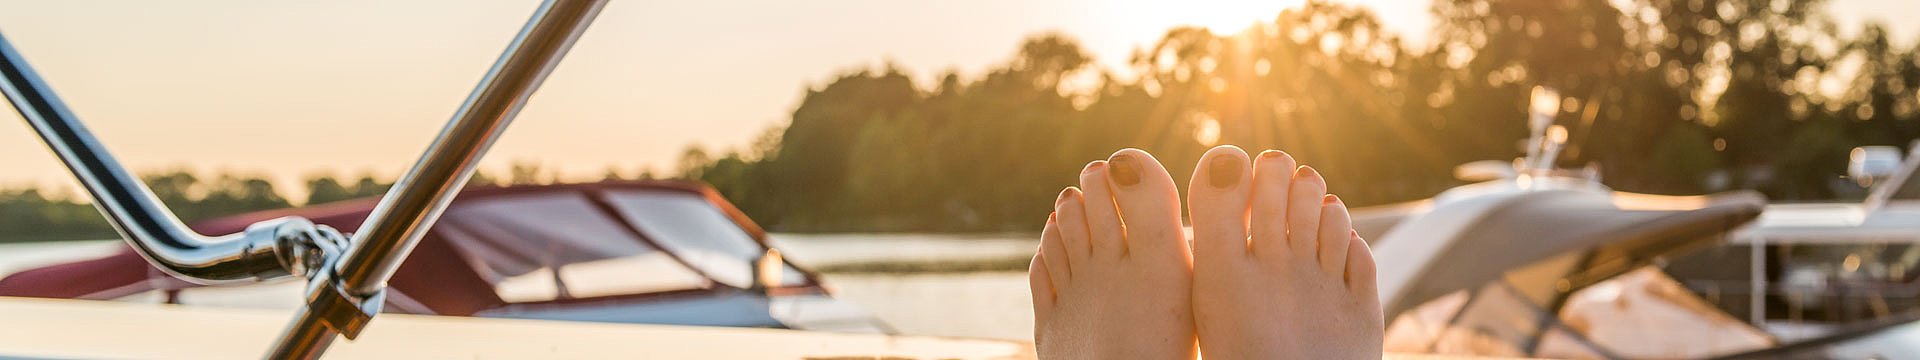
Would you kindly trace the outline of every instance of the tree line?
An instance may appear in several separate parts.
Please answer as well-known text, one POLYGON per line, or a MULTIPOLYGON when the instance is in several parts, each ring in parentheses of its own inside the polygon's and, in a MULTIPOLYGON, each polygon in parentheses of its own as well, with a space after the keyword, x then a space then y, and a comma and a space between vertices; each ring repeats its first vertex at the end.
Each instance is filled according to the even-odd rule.
MULTIPOLYGON (((303 182, 307 196, 296 204, 262 176, 231 173, 203 175, 182 169, 148 174, 140 176, 160 201, 168 206, 179 219, 188 223, 223 216, 302 205, 315 205, 384 195, 392 185, 391 180, 370 175, 344 178, 326 174, 309 176, 303 182)), ((51 194, 34 187, 0 188, 0 242, 112 239, 119 237, 92 204, 82 201, 73 194, 51 194)), ((478 171, 469 182, 469 187, 541 184, 556 182, 560 177, 537 163, 517 162, 510 166, 506 177, 497 177, 485 171, 478 171)), ((609 171, 609 177, 618 178, 617 172, 609 171)))
MULTIPOLYGON (((930 83, 918 81, 898 64, 848 70, 807 89, 786 123, 764 130, 747 146, 717 149, 690 146, 666 176, 707 182, 761 224, 778 231, 981 231, 1038 229, 1057 190, 1075 183, 1079 166, 1127 146, 1150 150, 1185 184, 1198 155, 1216 144, 1283 149, 1325 174, 1344 201, 1359 206, 1420 199, 1459 184, 1451 168, 1470 161, 1519 157, 1530 91, 1540 85, 1563 94, 1555 121, 1568 129, 1570 143, 1558 161, 1564 166, 1598 165, 1604 183, 1618 190, 1662 194, 1696 194, 1737 189, 1757 189, 1776 201, 1840 199, 1861 195, 1844 177, 1848 149, 1868 145, 1907 146, 1920 135, 1920 57, 1913 44, 1893 44, 1883 26, 1867 24, 1844 30, 1822 11, 1821 0, 1435 0, 1435 25, 1422 46, 1408 46, 1364 8, 1313 0, 1242 33, 1216 34, 1201 28, 1176 28, 1132 53, 1126 69, 1100 69, 1073 38, 1040 33, 1018 44, 1010 58, 974 76, 947 71, 930 83)), ((111 238, 94 210, 29 189, 0 190, 0 239, 111 238)), ((166 173, 147 180, 185 219, 290 205, 261 179, 223 175, 208 179, 166 173)), ((370 177, 349 181, 327 177, 310 180, 308 204, 383 193, 386 184, 370 177)), ((478 184, 534 183, 544 172, 535 165, 516 165, 504 180, 480 175, 478 184)))
POLYGON ((1177 28, 1130 56, 1130 77, 1090 66, 1092 58, 1070 37, 1040 34, 1021 43, 1011 58, 976 77, 947 72, 934 83, 918 82, 897 64, 849 71, 807 90, 788 121, 745 148, 713 151, 691 146, 679 164, 684 176, 711 183, 759 222, 784 231, 955 231, 1037 229, 1056 191, 1075 182, 1079 166, 1126 146, 1150 150, 1184 183, 1199 154, 1218 144, 1284 149, 1324 173, 1344 199, 1358 206, 1420 199, 1461 183, 1450 175, 1454 166, 1471 161, 1511 159, 1520 155, 1530 91, 1538 85, 1555 89, 1563 96, 1555 122, 1567 128, 1571 143, 1558 161, 1565 166, 1599 165, 1602 181, 1617 190, 1664 194, 1692 194, 1753 188, 1780 202, 1858 197, 1862 192, 1843 178, 1849 148, 1867 145, 1906 146, 1920 134, 1920 63, 1912 44, 1892 44, 1884 27, 1869 23, 1843 33, 1817 0, 1437 0, 1431 10, 1437 21, 1426 45, 1411 48, 1363 8, 1314 0, 1240 34, 1215 34, 1200 28, 1177 28))

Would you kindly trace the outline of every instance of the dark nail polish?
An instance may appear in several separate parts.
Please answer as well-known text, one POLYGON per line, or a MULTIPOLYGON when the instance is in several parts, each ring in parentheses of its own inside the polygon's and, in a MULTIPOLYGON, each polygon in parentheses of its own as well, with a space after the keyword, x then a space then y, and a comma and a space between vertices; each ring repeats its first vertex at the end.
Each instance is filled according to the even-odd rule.
POLYGON ((1104 167, 1107 163, 1103 160, 1098 160, 1091 162, 1083 168, 1082 173, 1083 174, 1091 173, 1098 169, 1104 167))
POLYGON ((1321 175, 1314 169, 1309 166, 1305 165, 1300 165, 1297 169, 1294 176, 1296 179, 1309 178, 1317 178, 1321 175))
POLYGON ((1133 156, 1121 155, 1113 158, 1109 160, 1110 170, 1109 174, 1115 183, 1122 186, 1130 186, 1140 183, 1141 177, 1138 161, 1133 156))
POLYGON ((1221 189, 1226 189, 1237 183, 1242 175, 1242 161, 1233 156, 1225 155, 1218 155, 1209 161, 1209 182, 1214 188, 1221 189))

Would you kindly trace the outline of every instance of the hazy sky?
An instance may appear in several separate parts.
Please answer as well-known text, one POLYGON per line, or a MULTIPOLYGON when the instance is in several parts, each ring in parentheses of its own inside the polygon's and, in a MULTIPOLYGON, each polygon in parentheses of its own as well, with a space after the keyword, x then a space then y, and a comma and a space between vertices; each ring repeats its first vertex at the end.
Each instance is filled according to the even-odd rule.
MULTIPOLYGON (((285 188, 322 169, 395 176, 414 160, 537 5, 531 0, 299 1, 0 1, 0 33, 4 33, 123 162, 141 171, 186 167, 199 171, 231 170, 267 174, 285 188)), ((613 1, 485 160, 496 172, 511 160, 538 161, 578 179, 596 178, 610 165, 631 176, 644 166, 665 171, 689 142, 724 148, 743 144, 765 127, 784 122, 804 90, 842 71, 893 61, 923 77, 952 68, 969 77, 1009 58, 1022 38, 1041 31, 1060 31, 1079 39, 1104 67, 1120 67, 1133 47, 1149 45, 1169 27, 1194 24, 1228 31, 1267 18, 1300 0, 1262 1, 967 0, 613 1)), ((0 185, 66 185, 73 180, 9 108, 0 115, 0 185)), ((1358 0, 1378 11, 1391 28, 1416 35, 1430 27, 1427 1, 1358 0)), ((1847 24, 1886 14, 1920 14, 1920 5, 1910 0, 1838 0, 1835 14, 1847 24)), ((1906 19, 1893 27, 1907 43, 1920 31, 1920 21, 1906 19)))

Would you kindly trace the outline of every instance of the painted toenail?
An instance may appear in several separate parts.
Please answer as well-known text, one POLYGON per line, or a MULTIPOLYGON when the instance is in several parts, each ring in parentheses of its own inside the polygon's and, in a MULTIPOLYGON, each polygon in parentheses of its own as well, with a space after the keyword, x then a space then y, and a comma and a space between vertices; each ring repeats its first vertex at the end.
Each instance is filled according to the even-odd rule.
POLYGON ((1276 158, 1286 154, 1285 152, 1278 150, 1265 150, 1260 154, 1260 158, 1276 158))
POLYGON ((1106 161, 1102 160, 1095 160, 1097 161, 1090 162, 1087 166, 1083 168, 1082 174, 1087 174, 1092 172, 1105 166, 1106 161))
POLYGON ((1295 173, 1295 178, 1299 178, 1308 177, 1317 178, 1321 176, 1316 170, 1309 166, 1305 165, 1300 165, 1297 169, 1295 173))
POLYGON ((1110 173, 1114 182, 1122 186, 1131 186, 1139 183, 1141 179, 1138 162, 1133 156, 1125 155, 1119 155, 1110 160, 1109 163, 1112 167, 1110 173))
POLYGON ((1209 166, 1210 170, 1209 178, 1209 182, 1214 188, 1221 189, 1226 189, 1238 182, 1242 174, 1241 167, 1243 162, 1233 156, 1223 154, 1215 156, 1210 162, 1209 166))
POLYGON ((1072 188, 1070 187, 1066 189, 1063 189, 1057 197, 1055 203, 1056 207, 1057 207, 1065 203, 1068 199, 1068 195, 1072 192, 1072 188))
POLYGON ((1323 198, 1323 205, 1329 205, 1336 204, 1341 202, 1339 198, 1335 195, 1329 194, 1323 198))

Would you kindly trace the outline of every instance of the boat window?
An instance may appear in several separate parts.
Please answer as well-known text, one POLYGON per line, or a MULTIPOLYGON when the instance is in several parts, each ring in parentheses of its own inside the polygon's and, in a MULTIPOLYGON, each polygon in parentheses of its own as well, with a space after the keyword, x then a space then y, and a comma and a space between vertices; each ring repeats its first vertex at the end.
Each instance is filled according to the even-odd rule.
POLYGON ((1786 341, 1814 338, 1920 313, 1920 259, 1920 245, 1896 242, 1847 242, 1853 240, 1838 237, 1818 242, 1773 244, 1756 249, 1749 245, 1732 245, 1703 250, 1672 261, 1663 270, 1685 285, 1694 294, 1743 322, 1753 324, 1786 341))
POLYGON ((708 281, 664 252, 647 245, 617 219, 603 211, 581 194, 568 192, 492 197, 463 203, 449 209, 434 231, 462 252, 482 278, 493 284, 496 294, 506 302, 533 302, 572 298, 586 298, 700 288, 705 287, 708 281))
MULTIPOLYGON (((635 225, 643 234, 723 284, 742 288, 751 287, 754 282, 753 263, 765 253, 766 249, 722 211, 698 194, 679 191, 633 190, 614 190, 606 192, 606 198, 625 220, 635 225)), ((780 281, 783 286, 805 285, 807 281, 803 273, 789 265, 783 264, 780 281)))
POLYGON ((1766 333, 1724 313, 1655 268, 1646 267, 1565 294, 1565 284, 1548 275, 1568 273, 1575 262, 1556 258, 1506 273, 1501 280, 1434 299, 1399 315, 1388 328, 1386 344, 1391 351, 1490 356, 1565 358, 1690 358, 1728 354, 1771 346, 1774 340, 1766 333))
POLYGON ((1839 244, 1790 244, 1769 246, 1770 272, 1778 273, 1768 283, 1769 300, 1786 306, 1769 310, 1768 318, 1829 325, 1842 325, 1860 322, 1870 322, 1893 315, 1914 313, 1920 304, 1920 284, 1914 281, 1915 264, 1920 260, 1920 250, 1911 244, 1887 243, 1843 243, 1839 244))

